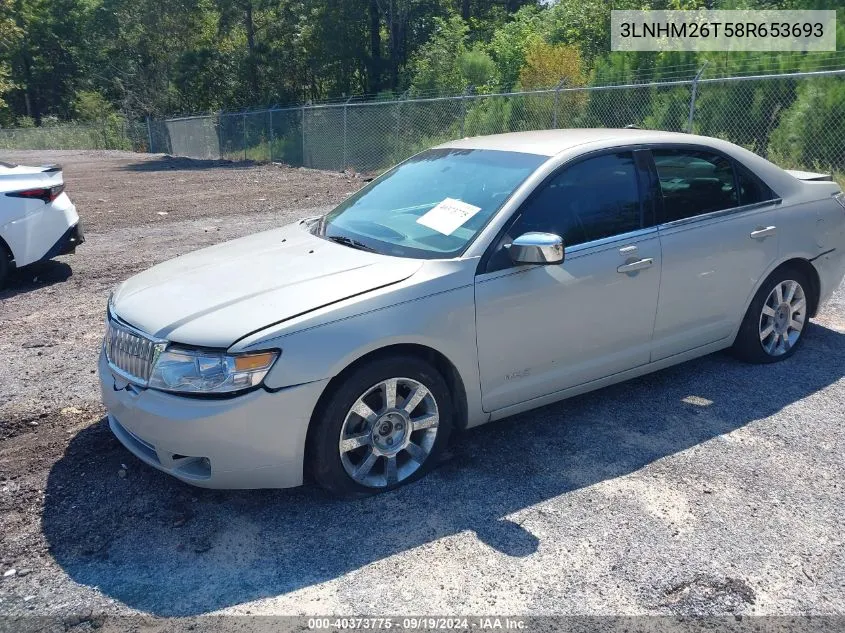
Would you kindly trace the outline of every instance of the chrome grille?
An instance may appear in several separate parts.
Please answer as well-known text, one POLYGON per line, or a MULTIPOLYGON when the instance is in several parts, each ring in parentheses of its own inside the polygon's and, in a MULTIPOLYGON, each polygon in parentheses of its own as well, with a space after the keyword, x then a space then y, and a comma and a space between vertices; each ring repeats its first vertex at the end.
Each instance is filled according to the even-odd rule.
POLYGON ((161 349, 159 342, 144 335, 135 329, 118 322, 110 317, 104 343, 106 357, 112 369, 126 379, 144 386, 148 383, 154 362, 161 349))

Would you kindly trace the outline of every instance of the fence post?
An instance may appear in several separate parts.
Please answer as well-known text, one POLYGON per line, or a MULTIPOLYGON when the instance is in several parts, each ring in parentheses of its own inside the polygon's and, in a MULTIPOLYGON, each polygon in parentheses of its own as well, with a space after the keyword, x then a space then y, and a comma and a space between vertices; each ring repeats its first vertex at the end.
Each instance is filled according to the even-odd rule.
POLYGON ((396 145, 397 157, 400 156, 404 159, 404 151, 401 150, 401 113, 402 101, 406 99, 410 88, 400 95, 397 99, 396 128, 396 145))
POLYGON ((343 158, 341 167, 341 171, 345 171, 347 164, 347 109, 348 105, 352 98, 351 95, 346 101, 343 106, 343 158))
POLYGON ((557 129, 558 125, 558 113, 559 95, 560 91, 564 86, 566 82, 566 78, 561 78, 555 89, 554 101, 553 122, 553 129, 557 129))
POLYGON ((473 89, 473 85, 468 85, 465 89, 461 96, 461 110, 460 133, 460 138, 463 138, 465 134, 466 102, 466 97, 470 94, 473 89))
POLYGON ((268 110, 269 116, 269 137, 268 158, 269 162, 273 163, 273 147, 274 139, 273 116, 273 110, 272 108, 268 110))
POLYGON ((306 165, 306 133, 305 128, 306 120, 305 109, 306 107, 304 103, 301 109, 301 138, 302 166, 305 167, 306 165))
POLYGON ((686 133, 692 133, 695 108, 695 104, 697 93, 697 89, 698 83, 708 63, 706 60, 693 79, 690 102, 688 123, 686 133))
POLYGON ((246 111, 242 115, 243 139, 243 160, 245 161, 247 157, 247 142, 246 119, 246 111))
POLYGON ((146 121, 148 141, 149 145, 148 146, 148 152, 153 154, 153 143, 151 129, 151 124, 150 117, 148 114, 146 117, 146 121))

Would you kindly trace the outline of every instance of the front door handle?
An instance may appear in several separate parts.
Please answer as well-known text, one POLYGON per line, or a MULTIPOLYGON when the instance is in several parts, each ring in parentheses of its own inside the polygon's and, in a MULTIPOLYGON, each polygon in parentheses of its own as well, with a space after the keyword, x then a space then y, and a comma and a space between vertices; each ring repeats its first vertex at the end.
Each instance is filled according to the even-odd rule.
POLYGON ((750 233, 750 238, 755 239, 760 239, 771 236, 775 234, 777 230, 775 226, 769 226, 765 227, 761 227, 750 233))
POLYGON ((653 258, 645 258, 627 264, 621 265, 617 268, 617 272, 622 273, 629 273, 634 272, 651 267, 653 264, 653 258))

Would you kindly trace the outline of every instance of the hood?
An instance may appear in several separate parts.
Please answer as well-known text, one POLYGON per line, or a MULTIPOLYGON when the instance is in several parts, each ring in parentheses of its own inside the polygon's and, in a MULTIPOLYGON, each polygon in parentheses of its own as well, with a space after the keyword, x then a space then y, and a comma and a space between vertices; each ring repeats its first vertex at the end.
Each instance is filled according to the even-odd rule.
POLYGON ((131 278, 119 286, 112 299, 112 307, 118 317, 147 333, 176 342, 198 346, 226 348, 245 335, 335 302, 378 288, 399 282, 413 275, 423 265, 420 260, 391 257, 359 250, 327 241, 312 235, 302 222, 207 248, 167 261, 131 278))

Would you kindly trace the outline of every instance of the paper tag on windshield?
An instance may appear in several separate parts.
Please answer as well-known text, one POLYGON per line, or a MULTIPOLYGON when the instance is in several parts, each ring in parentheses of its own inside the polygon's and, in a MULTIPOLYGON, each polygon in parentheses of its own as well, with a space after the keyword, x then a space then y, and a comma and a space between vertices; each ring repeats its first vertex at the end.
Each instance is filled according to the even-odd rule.
POLYGON ((450 235, 481 210, 481 208, 456 199, 446 198, 416 220, 421 224, 438 232, 445 235, 450 235))

